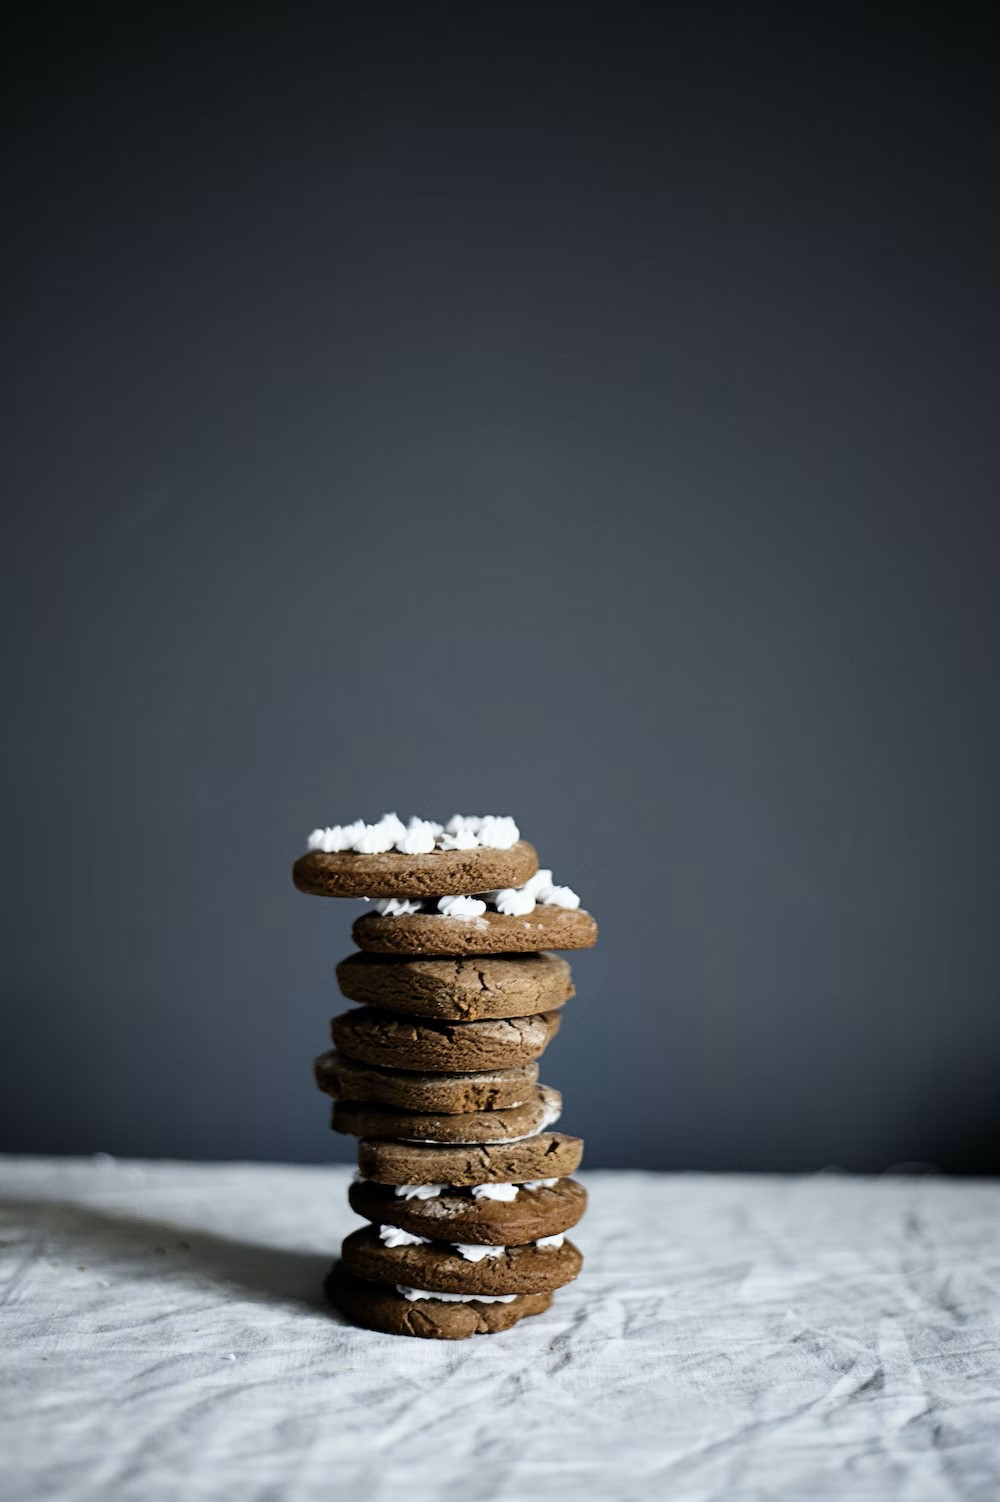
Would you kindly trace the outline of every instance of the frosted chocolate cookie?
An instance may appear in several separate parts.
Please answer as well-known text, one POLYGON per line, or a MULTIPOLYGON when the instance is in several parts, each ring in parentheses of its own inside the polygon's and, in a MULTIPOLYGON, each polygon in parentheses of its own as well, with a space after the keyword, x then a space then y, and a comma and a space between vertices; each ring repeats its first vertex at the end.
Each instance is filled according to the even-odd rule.
POLYGON ((452 1114, 508 1109, 530 1102, 537 1082, 538 1064, 532 1062, 512 1068, 476 1073, 431 1073, 392 1069, 363 1064, 330 1050, 315 1061, 315 1077, 320 1090, 343 1101, 376 1103, 409 1111, 452 1114))
POLYGON ((471 959, 408 958, 359 952, 340 962, 335 973, 342 992, 349 1000, 395 1012, 444 1020, 465 1021, 529 1015, 558 1008, 575 993, 566 960, 549 953, 508 954, 471 959))
POLYGON ((528 881, 537 870, 537 856, 532 846, 519 838, 518 826, 508 817, 454 816, 446 826, 414 817, 406 825, 393 813, 372 824, 361 822, 315 829, 309 837, 307 853, 294 862, 293 879, 300 891, 331 897, 368 897, 405 900, 390 905, 390 910, 412 911, 420 900, 457 892, 515 887, 528 881))
POLYGON ((377 1225, 396 1226, 417 1236, 454 1243, 518 1245, 566 1232, 579 1221, 587 1205, 586 1190, 573 1179, 563 1178, 521 1184, 490 1184, 462 1189, 447 1185, 389 1186, 358 1179, 349 1188, 349 1203, 355 1212, 377 1225))
POLYGON ((509 1328, 526 1316, 542 1313, 551 1306, 552 1296, 548 1293, 508 1296, 491 1300, 464 1299, 446 1300, 435 1299, 417 1290, 410 1290, 411 1298, 390 1284, 372 1282, 355 1277, 337 1262, 326 1279, 325 1288, 333 1303, 349 1318, 365 1328, 385 1333, 435 1339, 462 1339, 478 1334, 498 1333, 509 1328))
POLYGON ((432 1114, 402 1111, 369 1103, 336 1102, 332 1115, 332 1128, 336 1131, 361 1137, 416 1142, 455 1143, 508 1142, 534 1134, 555 1123, 560 1117, 562 1104, 559 1092, 549 1087, 536 1088, 532 1099, 521 1106, 505 1109, 456 1114, 432 1114))
POLYGON ((356 945, 362 950, 387 954, 439 956, 456 955, 486 955, 591 948, 596 942, 598 929, 595 919, 584 910, 541 906, 524 916, 485 909, 482 913, 454 916, 439 912, 420 912, 397 915, 365 914, 354 923, 351 934, 356 945))
POLYGON ((435 1292, 493 1296, 554 1291, 578 1277, 583 1259, 578 1249, 559 1234, 540 1247, 533 1243, 516 1246, 452 1246, 442 1243, 419 1241, 394 1227, 376 1228, 370 1225, 349 1234, 342 1244, 341 1259, 346 1270, 361 1278, 435 1292))
POLYGON ((542 1133, 511 1144, 475 1145, 424 1145, 363 1139, 358 1144, 358 1168, 364 1178, 391 1185, 437 1185, 478 1186, 485 1183, 522 1182, 570 1175, 579 1167, 584 1144, 580 1138, 558 1133, 542 1133))
POLYGON ((369 1007, 338 1015, 331 1023, 332 1039, 338 1050, 351 1058, 383 1067, 428 1072, 464 1072, 511 1068, 538 1058, 559 1029, 559 1012, 542 1013, 534 1016, 460 1023, 441 1022, 420 1018, 405 1018, 369 1007))

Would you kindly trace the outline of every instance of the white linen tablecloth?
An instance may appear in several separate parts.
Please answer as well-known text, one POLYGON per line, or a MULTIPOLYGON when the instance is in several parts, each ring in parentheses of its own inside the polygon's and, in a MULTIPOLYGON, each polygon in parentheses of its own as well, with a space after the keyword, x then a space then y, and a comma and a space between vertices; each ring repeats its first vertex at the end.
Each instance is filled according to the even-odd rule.
POLYGON ((542 1502, 546 1499, 768 1499, 927 1502, 1000 1498, 1000 1185, 929 1178, 676 1176, 615 1172, 585 1174, 592 1209, 574 1236, 586 1255, 585 1273, 542 1315, 501 1334, 451 1344, 365 1333, 342 1322, 323 1302, 319 1282, 342 1235, 357 1223, 344 1201, 349 1169, 0 1158, 3 1191, 0 1444, 6 1501, 112 1502, 238 1498, 243 1502, 325 1499, 542 1502))

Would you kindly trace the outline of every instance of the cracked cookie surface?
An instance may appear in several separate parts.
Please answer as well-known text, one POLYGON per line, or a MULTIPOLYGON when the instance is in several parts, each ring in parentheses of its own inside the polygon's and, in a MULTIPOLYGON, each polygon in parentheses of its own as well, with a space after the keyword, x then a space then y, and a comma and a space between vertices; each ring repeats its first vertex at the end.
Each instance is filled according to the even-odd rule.
POLYGON ((514 1067, 483 1072, 431 1073, 380 1067, 348 1058, 334 1050, 329 1050, 314 1061, 315 1077, 320 1090, 343 1101, 377 1103, 410 1111, 451 1114, 498 1110, 520 1106, 531 1099, 537 1082, 538 1064, 533 1061, 514 1067))
POLYGON ((466 1021, 528 1015, 560 1007, 574 994, 569 965, 556 954, 532 953, 474 957, 434 958, 407 957, 360 952, 338 963, 336 973, 341 992, 351 1000, 378 1008, 443 1020, 466 1021))
POLYGON ((360 1008, 334 1018, 331 1023, 332 1038, 337 1050, 353 1059, 380 1066, 424 1072, 473 1072, 512 1067, 538 1059, 558 1030, 561 1018, 557 1011, 522 1017, 463 1022, 448 1022, 401 1016, 372 1008, 360 1008))
POLYGON ((436 1114, 402 1111, 368 1102, 357 1103, 335 1102, 330 1123, 335 1131, 360 1137, 404 1141, 454 1143, 506 1142, 527 1136, 558 1120, 561 1114, 562 1102, 560 1093, 549 1086, 536 1087, 531 1099, 518 1107, 467 1113, 444 1113, 436 1114))

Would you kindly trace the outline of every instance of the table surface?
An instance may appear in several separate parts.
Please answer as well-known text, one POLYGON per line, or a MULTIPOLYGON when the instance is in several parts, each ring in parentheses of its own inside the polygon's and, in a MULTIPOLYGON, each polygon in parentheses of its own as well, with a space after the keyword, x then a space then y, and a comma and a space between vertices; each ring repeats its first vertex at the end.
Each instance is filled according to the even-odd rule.
POLYGON ((319 1282, 342 1235, 357 1223, 344 1200, 350 1171, 336 1168, 1 1158, 0 1444, 9 1501, 237 1498, 247 1502, 332 1498, 536 1502, 540 1499, 827 1499, 989 1499, 1000 1497, 1000 1184, 915 1177, 864 1179, 590 1173, 591 1210, 574 1236, 587 1256, 584 1274, 547 1313, 500 1335, 451 1344, 384 1336, 347 1326, 323 1303, 319 1282))

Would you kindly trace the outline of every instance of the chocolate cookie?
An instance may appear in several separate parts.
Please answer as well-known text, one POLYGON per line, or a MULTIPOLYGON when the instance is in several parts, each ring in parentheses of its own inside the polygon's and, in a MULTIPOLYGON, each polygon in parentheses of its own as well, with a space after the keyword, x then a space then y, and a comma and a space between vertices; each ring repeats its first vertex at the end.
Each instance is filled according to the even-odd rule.
POLYGON ((355 1102, 372 1102, 405 1110, 438 1114, 455 1114, 507 1109, 520 1106, 531 1100, 537 1080, 538 1064, 531 1062, 514 1068, 477 1073, 434 1074, 382 1068, 357 1062, 331 1050, 315 1060, 315 1077, 320 1090, 341 1100, 355 1102))
POLYGON ((500 1145, 423 1145, 362 1139, 358 1143, 358 1162, 362 1177, 386 1184, 453 1185, 466 1186, 503 1182, 518 1182, 570 1175, 579 1167, 584 1144, 580 1138, 557 1133, 542 1133, 512 1144, 500 1145))
POLYGON ((407 958, 359 952, 341 961, 336 972, 341 991, 352 1001, 397 1012, 444 1020, 465 1021, 531 1015, 559 1007, 574 994, 569 967, 560 957, 549 953, 511 954, 469 959, 407 958))
POLYGON ((454 1247, 441 1243, 414 1244, 391 1246, 383 1243, 376 1228, 369 1225, 348 1235, 342 1244, 341 1259, 346 1270, 361 1278, 436 1292, 495 1296, 553 1291, 578 1277, 583 1258, 573 1243, 565 1240, 558 1246, 539 1247, 531 1244, 490 1249, 486 1254, 477 1246, 472 1258, 466 1258, 454 1247))
POLYGON ((331 1023, 332 1038, 338 1050, 349 1057, 378 1066, 432 1073, 482 1071, 515 1067, 538 1058, 559 1029, 559 1012, 542 1013, 535 1016, 453 1023, 401 1017, 368 1007, 336 1016, 331 1023))
POLYGON ((519 1107, 458 1114, 431 1114, 401 1111, 369 1103, 360 1104, 337 1102, 333 1109, 331 1126, 335 1131, 361 1137, 402 1141, 451 1143, 508 1142, 539 1132, 559 1119, 562 1104, 559 1092, 544 1086, 536 1089, 532 1099, 519 1107))
POLYGON ((567 1231, 579 1221, 587 1205, 586 1190, 573 1179, 564 1178, 536 1188, 510 1186, 516 1193, 509 1202, 474 1196, 473 1190, 442 1186, 440 1193, 423 1198, 398 1196, 393 1187, 364 1180, 355 1181, 349 1188, 349 1202, 355 1212, 377 1225, 392 1225, 422 1237, 454 1243, 520 1245, 567 1231))
POLYGON ((353 924, 352 933, 355 944, 364 951, 392 954, 437 956, 456 955, 485 955, 505 953, 592 948, 597 938, 597 922, 584 910, 538 905, 529 915, 517 916, 488 911, 477 917, 457 918, 431 913, 385 916, 374 913, 364 915, 353 924))
POLYGON ((347 1317, 365 1328, 385 1333, 436 1339, 463 1339, 473 1335, 497 1333, 509 1328, 526 1316, 542 1313, 551 1306, 552 1296, 548 1293, 515 1296, 500 1302, 445 1302, 427 1298, 410 1301, 392 1285, 367 1281, 353 1276, 338 1261, 324 1282, 328 1296, 347 1317))
POLYGON ((482 846, 464 850, 434 850, 425 854, 405 854, 395 850, 377 854, 364 854, 348 850, 331 853, 312 849, 293 863, 293 882, 302 892, 331 897, 401 897, 419 899, 520 886, 534 874, 538 865, 536 850, 529 843, 520 840, 506 850, 482 846))

